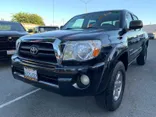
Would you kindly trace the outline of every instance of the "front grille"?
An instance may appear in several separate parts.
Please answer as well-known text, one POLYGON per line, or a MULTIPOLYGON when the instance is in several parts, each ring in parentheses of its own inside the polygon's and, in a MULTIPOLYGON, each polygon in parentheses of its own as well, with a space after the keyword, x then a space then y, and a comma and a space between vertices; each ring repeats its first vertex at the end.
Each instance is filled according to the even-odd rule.
POLYGON ((4 37, 0 37, 0 50, 8 50, 15 49, 15 45, 16 41, 19 37, 11 37, 10 35, 11 39, 9 39, 9 36, 2 36, 4 37))
POLYGON ((20 56, 26 58, 36 60, 48 62, 56 63, 56 59, 52 44, 50 43, 42 43, 36 42, 38 43, 32 42, 22 42, 20 46, 19 53, 20 56), (30 50, 32 46, 34 46, 38 47, 38 53, 36 55, 32 55, 30 52, 30 50))

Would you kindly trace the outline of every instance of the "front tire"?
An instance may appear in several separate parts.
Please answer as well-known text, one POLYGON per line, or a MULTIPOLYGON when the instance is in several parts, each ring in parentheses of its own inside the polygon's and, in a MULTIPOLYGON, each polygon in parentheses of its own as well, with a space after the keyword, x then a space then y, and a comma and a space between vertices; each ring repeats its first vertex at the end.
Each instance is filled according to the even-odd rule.
POLYGON ((111 73, 110 77, 110 81, 105 91, 99 95, 95 96, 96 101, 99 106, 103 107, 109 111, 115 111, 120 105, 122 101, 125 85, 125 80, 126 76, 124 64, 120 61, 118 62, 117 62, 114 68, 111 73))
POLYGON ((137 64, 140 65, 145 65, 147 58, 147 47, 148 46, 144 45, 143 49, 137 59, 137 64))

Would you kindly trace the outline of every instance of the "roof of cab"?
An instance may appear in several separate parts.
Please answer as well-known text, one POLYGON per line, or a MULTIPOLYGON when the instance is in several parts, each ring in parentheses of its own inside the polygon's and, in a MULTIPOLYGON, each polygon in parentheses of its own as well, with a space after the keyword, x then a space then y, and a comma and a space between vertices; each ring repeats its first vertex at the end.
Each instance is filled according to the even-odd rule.
POLYGON ((19 22, 7 21, 0 21, 0 22, 9 23, 19 23, 19 22))
POLYGON ((108 12, 128 12, 126 11, 130 12, 127 10, 124 9, 120 10, 108 10, 102 11, 90 12, 82 14, 79 15, 82 15, 95 13, 108 12))

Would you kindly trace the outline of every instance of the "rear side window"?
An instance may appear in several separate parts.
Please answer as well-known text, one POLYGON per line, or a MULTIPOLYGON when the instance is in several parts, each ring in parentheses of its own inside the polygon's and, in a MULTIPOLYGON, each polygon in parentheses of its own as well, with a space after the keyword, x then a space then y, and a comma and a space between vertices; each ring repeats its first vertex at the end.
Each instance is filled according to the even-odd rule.
POLYGON ((130 23, 133 19, 132 18, 131 14, 129 13, 127 13, 126 16, 126 26, 128 27, 125 27, 129 29, 130 23))

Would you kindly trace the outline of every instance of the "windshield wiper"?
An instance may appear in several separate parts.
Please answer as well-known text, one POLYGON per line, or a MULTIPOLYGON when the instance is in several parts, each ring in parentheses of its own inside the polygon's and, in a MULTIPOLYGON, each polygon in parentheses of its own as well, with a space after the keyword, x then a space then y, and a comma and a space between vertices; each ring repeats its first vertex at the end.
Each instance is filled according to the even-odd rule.
POLYGON ((82 29, 80 28, 65 28, 65 30, 77 29, 82 29))
POLYGON ((98 27, 85 27, 87 28, 83 28, 86 29, 98 29, 98 27))
POLYGON ((64 30, 70 30, 74 28, 72 28, 67 28, 64 30))
POLYGON ((98 29, 98 27, 88 27, 84 28, 66 28, 65 30, 78 29, 98 29))

